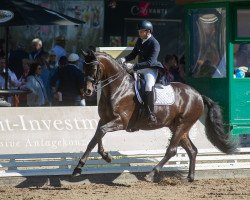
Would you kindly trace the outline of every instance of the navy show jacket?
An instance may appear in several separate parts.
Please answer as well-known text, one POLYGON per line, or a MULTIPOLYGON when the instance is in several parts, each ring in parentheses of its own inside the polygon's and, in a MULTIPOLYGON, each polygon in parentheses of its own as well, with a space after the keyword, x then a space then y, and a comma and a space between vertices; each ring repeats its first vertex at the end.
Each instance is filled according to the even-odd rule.
POLYGON ((147 68, 163 68, 163 65, 158 61, 157 61, 160 50, 160 45, 156 39, 155 39, 152 34, 151 37, 143 43, 141 38, 138 38, 136 43, 135 46, 132 51, 129 55, 125 56, 126 62, 135 59, 137 55, 138 57, 138 63, 134 65, 134 70, 137 70, 147 68))

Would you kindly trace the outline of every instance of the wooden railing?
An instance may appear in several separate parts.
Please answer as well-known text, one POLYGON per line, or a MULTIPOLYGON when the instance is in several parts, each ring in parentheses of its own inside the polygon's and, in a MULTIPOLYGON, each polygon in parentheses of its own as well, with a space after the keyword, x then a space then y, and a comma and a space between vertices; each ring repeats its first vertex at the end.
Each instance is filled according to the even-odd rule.
MULTIPOLYGON (((79 159, 82 153, 44 153, 39 154, 10 154, 0 155, 0 177, 29 176, 56 175, 67 175, 71 174, 79 159)), ((92 153, 87 162, 83 170, 83 174, 119 173, 128 172, 149 172, 162 158, 165 153, 165 150, 152 150, 146 151, 144 150, 140 151, 123 151, 111 152, 113 159, 111 164, 107 163, 96 153, 92 153)), ((203 149, 199 151, 197 158, 196 170, 231 169, 250 169, 250 148, 241 148, 237 154, 229 155, 224 154, 215 149, 203 149)), ((163 171, 184 171, 188 170, 189 159, 184 150, 180 148, 176 156, 170 159, 170 161, 164 166, 163 171)))

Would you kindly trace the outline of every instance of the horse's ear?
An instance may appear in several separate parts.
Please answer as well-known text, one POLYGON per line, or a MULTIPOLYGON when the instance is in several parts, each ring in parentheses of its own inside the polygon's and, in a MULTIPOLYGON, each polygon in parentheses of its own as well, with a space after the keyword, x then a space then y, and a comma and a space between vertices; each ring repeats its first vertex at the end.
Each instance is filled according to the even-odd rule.
POLYGON ((84 57, 88 55, 88 53, 83 50, 82 48, 81 51, 84 57))
POLYGON ((87 52, 89 56, 90 57, 95 60, 96 60, 96 56, 94 51, 89 49, 87 52))

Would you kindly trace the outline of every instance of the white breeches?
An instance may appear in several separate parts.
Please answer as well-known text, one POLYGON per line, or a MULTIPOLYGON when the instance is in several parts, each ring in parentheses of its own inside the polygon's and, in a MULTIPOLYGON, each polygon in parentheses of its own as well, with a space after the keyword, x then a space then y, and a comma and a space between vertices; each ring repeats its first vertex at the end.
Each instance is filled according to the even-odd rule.
POLYGON ((152 89, 155 84, 157 77, 157 69, 146 68, 144 69, 139 70, 136 72, 144 75, 144 78, 146 83, 145 87, 145 91, 152 91, 152 89))

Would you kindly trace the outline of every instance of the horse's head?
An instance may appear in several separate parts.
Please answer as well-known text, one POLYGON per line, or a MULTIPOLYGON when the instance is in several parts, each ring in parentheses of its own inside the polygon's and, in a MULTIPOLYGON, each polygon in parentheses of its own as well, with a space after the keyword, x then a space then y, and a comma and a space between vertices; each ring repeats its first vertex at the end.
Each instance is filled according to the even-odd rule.
POLYGON ((93 93, 96 87, 96 86, 100 80, 100 65, 99 67, 100 62, 98 61, 96 56, 94 52, 92 51, 88 51, 87 53, 83 51, 82 50, 83 57, 84 55, 85 65, 85 77, 84 92, 86 96, 91 96, 93 93))

